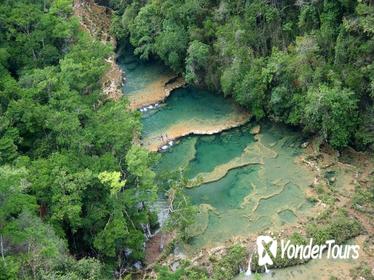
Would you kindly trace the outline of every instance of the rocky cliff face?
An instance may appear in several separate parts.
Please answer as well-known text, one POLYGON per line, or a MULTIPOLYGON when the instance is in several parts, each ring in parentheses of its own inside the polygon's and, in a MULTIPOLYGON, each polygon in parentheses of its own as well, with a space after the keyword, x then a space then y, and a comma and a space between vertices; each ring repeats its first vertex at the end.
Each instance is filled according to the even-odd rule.
MULTIPOLYGON (((111 17, 112 11, 108 8, 97 4, 92 0, 74 0, 74 13, 80 20, 81 26, 93 37, 107 44, 111 44, 115 50, 116 44, 116 40, 110 33, 111 17)), ((122 97, 122 79, 123 73, 116 63, 114 54, 106 60, 109 65, 108 70, 102 79, 102 86, 104 94, 110 99, 117 100, 122 97)))

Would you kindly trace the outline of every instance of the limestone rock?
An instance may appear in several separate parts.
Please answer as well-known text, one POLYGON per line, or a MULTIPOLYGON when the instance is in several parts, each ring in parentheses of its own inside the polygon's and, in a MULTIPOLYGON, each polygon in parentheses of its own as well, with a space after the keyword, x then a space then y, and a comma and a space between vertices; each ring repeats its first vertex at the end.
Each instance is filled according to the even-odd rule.
POLYGON ((301 144, 301 148, 307 148, 309 144, 309 142, 305 142, 301 144))
POLYGON ((260 125, 258 125, 254 126, 253 128, 251 128, 250 132, 252 135, 256 135, 260 133, 261 128, 260 125))

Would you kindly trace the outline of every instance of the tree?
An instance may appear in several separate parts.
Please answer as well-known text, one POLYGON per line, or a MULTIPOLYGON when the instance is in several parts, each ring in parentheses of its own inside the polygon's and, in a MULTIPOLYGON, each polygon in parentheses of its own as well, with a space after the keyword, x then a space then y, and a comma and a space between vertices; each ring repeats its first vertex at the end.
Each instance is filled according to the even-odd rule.
POLYGON ((263 118, 266 114, 266 106, 268 97, 267 93, 268 89, 268 82, 270 78, 267 72, 262 70, 266 67, 264 59, 261 58, 253 60, 250 70, 246 74, 241 82, 237 86, 234 90, 234 96, 237 101, 242 105, 248 108, 251 113, 258 119, 263 118))
POLYGON ((313 88, 308 91, 305 115, 307 127, 312 130, 319 130, 322 137, 329 142, 336 148, 341 148, 347 145, 357 122, 357 99, 353 91, 335 86, 333 87, 323 84, 317 88, 313 88))
POLYGON ((126 161, 128 170, 131 175, 136 177, 133 180, 138 188, 138 195, 140 196, 140 200, 143 196, 148 197, 147 201, 151 201, 155 199, 157 190, 155 183, 155 172, 151 170, 151 166, 155 163, 155 157, 150 153, 142 148, 138 146, 132 146, 128 152, 126 156, 126 161))
POLYGON ((9 126, 9 123, 5 117, 0 117, 0 122, 3 122, 0 128, 0 164, 3 164, 10 163, 17 158, 18 154, 18 148, 16 144, 18 144, 19 138, 18 130, 9 126))
POLYGON ((151 2, 151 3, 141 8, 133 23, 130 28, 131 32, 130 41, 135 47, 135 54, 139 55, 143 59, 148 59, 151 55, 155 53, 155 38, 161 29, 161 24, 159 7, 157 6, 156 2, 151 2))
POLYGON ((51 227, 43 223, 36 215, 37 205, 35 197, 27 193, 30 187, 30 183, 27 180, 28 171, 24 168, 15 168, 8 166, 2 166, 0 169, 0 200, 1 204, 0 213, 0 241, 1 263, 0 270, 2 275, 7 275, 11 278, 16 276, 22 270, 26 273, 31 272, 34 278, 41 269, 45 271, 51 270, 61 258, 66 249, 64 241, 58 238, 51 227), (11 256, 21 256, 16 262, 11 256))
POLYGON ((121 249, 125 248, 126 238, 128 237, 129 233, 124 217, 120 210, 116 210, 111 216, 109 220, 102 231, 95 237, 94 245, 99 251, 108 256, 113 257, 117 255, 121 249))
POLYGON ((164 227, 164 230, 169 231, 175 231, 182 240, 187 240, 191 237, 189 234, 189 227, 195 222, 195 218, 197 213, 197 207, 191 204, 189 197, 184 193, 184 189, 187 183, 185 178, 176 178, 169 181, 169 188, 166 194, 168 201, 168 212, 169 216, 164 227))
POLYGON ((188 35, 183 26, 177 24, 173 22, 167 20, 163 22, 163 28, 161 33, 156 37, 155 46, 155 51, 166 63, 168 65, 174 70, 179 72, 183 70, 184 64, 184 59, 186 51, 186 46, 188 43, 188 35))
POLYGON ((150 224, 152 215, 149 206, 156 197, 157 188, 154 182, 154 174, 150 169, 153 157, 144 152, 139 154, 145 162, 125 161, 131 149, 133 137, 139 134, 140 124, 140 114, 126 110, 127 103, 124 99, 116 103, 108 101, 101 91, 101 79, 108 66, 105 61, 112 52, 112 47, 99 42, 78 30, 78 22, 72 15, 72 0, 40 1, 2 1, 0 21, 0 214, 0 276, 9 279, 31 278, 56 279, 100 279, 107 278, 98 259, 103 259, 106 265, 123 270, 126 265, 143 257, 146 224, 150 224), (97 260, 76 261, 72 256, 83 258, 89 256, 97 260), (127 185, 121 182, 125 176, 127 185))
POLYGON ((17 217, 21 212, 25 211, 34 212, 37 210, 37 206, 35 198, 27 193, 30 186, 30 184, 26 179, 28 172, 25 168, 16 168, 6 165, 0 167, 0 199, 1 203, 0 214, 0 221, 1 231, 7 222, 11 221, 13 217, 17 217))
POLYGON ((318 88, 320 84, 328 84, 335 80, 341 80, 341 87, 354 92, 357 102, 360 127, 355 129, 348 137, 350 143, 355 143, 356 147, 369 147, 370 129, 362 120, 371 113, 373 101, 373 89, 371 65, 373 54, 373 5, 367 0, 357 2, 349 0, 339 1, 328 0, 322 1, 272 1, 256 0, 248 2, 242 1, 167 1, 156 1, 123 3, 118 10, 123 17, 129 13, 130 17, 122 18, 130 37, 130 43, 136 48, 135 53, 145 59, 157 56, 177 71, 184 74, 187 81, 231 96, 257 118, 269 117, 276 121, 301 127, 319 134, 318 129, 309 129, 305 117, 306 97, 310 88, 318 88))
POLYGON ((206 64, 208 63, 209 53, 209 46, 196 40, 191 42, 187 52, 188 54, 186 60, 186 70, 185 77, 187 82, 199 84, 201 82, 202 70, 206 69, 206 64))
POLYGON ((82 224, 83 192, 85 192, 93 179, 92 173, 88 170, 75 173, 70 173, 62 168, 59 170, 53 170, 54 180, 51 187, 52 196, 50 204, 51 218, 51 222, 56 222, 61 225, 68 224, 70 229, 74 232, 83 225, 82 224))

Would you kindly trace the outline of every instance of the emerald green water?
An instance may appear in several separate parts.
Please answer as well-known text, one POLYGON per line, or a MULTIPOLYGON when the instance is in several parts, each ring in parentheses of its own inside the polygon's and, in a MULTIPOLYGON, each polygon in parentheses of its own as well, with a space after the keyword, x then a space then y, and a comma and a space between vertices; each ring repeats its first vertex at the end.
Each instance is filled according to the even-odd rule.
POLYGON ((224 123, 234 118, 238 115, 238 108, 232 100, 224 98, 223 96, 206 91, 196 89, 191 87, 176 89, 169 98, 161 110, 151 111, 143 115, 143 137, 147 141, 153 141, 162 135, 165 137, 170 137, 170 129, 174 127, 181 131, 188 130, 188 128, 195 129, 201 128, 203 130, 217 124, 224 123))
POLYGON ((295 222, 295 221, 297 217, 291 210, 284 210, 280 212, 279 211, 278 215, 282 223, 290 223, 295 222))
POLYGON ((162 76, 167 74, 171 74, 171 70, 166 67, 161 63, 156 61, 151 61, 149 62, 141 60, 135 56, 130 47, 123 50, 121 55, 118 60, 118 64, 123 70, 125 74, 126 82, 124 83, 123 90, 125 94, 132 95, 143 90, 150 84, 158 80, 162 76))
POLYGON ((215 135, 197 136, 188 136, 183 139, 175 146, 169 149, 167 152, 163 153, 160 161, 157 167, 158 172, 165 171, 172 172, 181 168, 184 169, 185 176, 191 179, 198 175, 199 173, 212 171, 218 165, 223 164, 241 155, 248 144, 254 141, 253 137, 249 132, 249 124, 242 127, 232 129, 215 135))
MULTIPOLYGON (((190 243, 184 245, 186 252, 195 252, 202 247, 219 245, 235 236, 245 236, 269 229, 274 230, 286 224, 292 224, 304 218, 311 206, 305 198, 305 190, 313 181, 314 175, 294 161, 301 152, 300 147, 302 140, 298 134, 288 129, 268 123, 261 124, 261 133, 255 137, 250 134, 250 129, 254 124, 250 124, 212 135, 192 135, 181 138, 171 147, 161 154, 161 159, 155 168, 158 174, 180 170, 187 178, 195 180, 195 187, 186 189, 186 193, 200 210, 195 223, 189 230, 193 237, 190 243)), ((189 87, 175 90, 166 100, 165 104, 155 110, 148 111, 142 115, 143 129, 142 133, 143 143, 155 141, 161 137, 168 137, 168 133, 181 129, 186 131, 219 126, 237 117, 239 109, 231 100, 210 92, 189 87)), ((146 65, 129 56, 120 63, 126 72, 127 82, 125 86, 125 93, 136 92, 146 87, 165 73, 163 68, 156 64, 146 65)))
POLYGON ((191 179, 201 173, 208 173, 213 171, 215 167, 231 162, 247 151, 247 157, 254 159, 252 164, 236 168, 234 164, 226 175, 214 182, 203 183, 197 187, 185 190, 195 205, 210 205, 214 210, 206 214, 206 209, 201 211, 197 220, 197 224, 191 232, 194 236, 190 244, 186 245, 186 250, 194 251, 205 246, 216 246, 233 237, 249 234, 268 229, 274 230, 286 224, 292 224, 306 215, 311 206, 306 200, 304 191, 313 181, 313 175, 300 164, 295 163, 295 159, 301 152, 299 147, 302 141, 298 134, 287 129, 270 124, 263 124, 261 134, 256 141, 249 132, 251 124, 225 132, 210 136, 192 136, 185 138, 162 155, 158 168, 163 170, 172 171, 183 169, 186 177, 191 179))
POLYGON ((224 132, 218 135, 207 136, 198 138, 199 140, 196 146, 196 151, 199 156, 190 162, 186 174, 188 178, 192 178, 203 172, 210 172, 218 165, 225 163, 232 159, 241 155, 248 144, 254 141, 252 136, 249 132, 249 126, 243 126, 245 127, 230 130, 229 132, 224 132))
POLYGON ((222 179, 216 182, 201 185, 200 187, 189 189, 185 192, 192 198, 193 203, 198 204, 209 204, 222 213, 227 210, 237 208, 241 203, 244 197, 250 193, 254 191, 252 186, 249 184, 242 184, 243 179, 251 179, 258 170, 258 166, 252 167, 236 169, 230 172, 222 179))
POLYGON ((186 137, 175 146, 171 147, 167 152, 163 153, 160 160, 155 168, 158 173, 174 172, 180 169, 186 169, 188 166, 190 161, 194 159, 196 152, 195 146, 198 139, 197 137, 186 137))
MULTIPOLYGON (((268 229, 274 230, 282 225, 296 222, 298 218, 303 218, 306 214, 311 205, 306 201, 304 191, 313 180, 313 176, 305 169, 294 162, 296 156, 300 151, 298 147, 300 143, 297 136, 289 131, 275 127, 263 127, 262 137, 259 142, 277 154, 270 156, 263 155, 263 164, 251 165, 230 170, 225 177, 215 182, 208 183, 186 191, 190 196, 194 204, 208 204, 214 207, 214 211, 209 212, 207 227, 203 233, 197 235, 193 238, 189 249, 195 250, 204 246, 217 246, 232 237, 254 233, 268 229)), ((210 160, 210 165, 214 164, 215 158, 211 156, 200 160, 202 162, 210 160)), ((249 148, 259 144, 253 140, 246 142, 249 148)), ((200 150, 200 158, 204 158, 206 154, 200 150)), ((255 157, 259 156, 255 151, 250 149, 255 157)), ((221 164, 222 160, 218 157, 217 164, 221 164)))

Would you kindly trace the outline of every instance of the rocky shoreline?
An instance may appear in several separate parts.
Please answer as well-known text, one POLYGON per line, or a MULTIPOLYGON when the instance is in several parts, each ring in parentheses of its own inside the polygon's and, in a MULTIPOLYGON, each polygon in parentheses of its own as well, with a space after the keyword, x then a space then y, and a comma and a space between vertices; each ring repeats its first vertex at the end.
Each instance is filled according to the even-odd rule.
POLYGON ((174 141, 183 137, 191 135, 211 135, 215 134, 243 125, 249 121, 250 115, 251 114, 243 112, 240 115, 222 124, 213 124, 205 127, 199 123, 192 120, 187 123, 188 124, 183 123, 174 125, 167 130, 165 137, 162 137, 158 135, 143 140, 143 146, 150 151, 156 151, 163 150, 170 141, 174 141))
POLYGON ((175 89, 180 88, 186 85, 185 81, 182 77, 173 75, 165 75, 165 76, 153 83, 148 86, 141 92, 137 92, 129 96, 128 96, 130 103, 130 109, 133 110, 139 109, 142 111, 147 109, 147 107, 163 102, 175 89))

